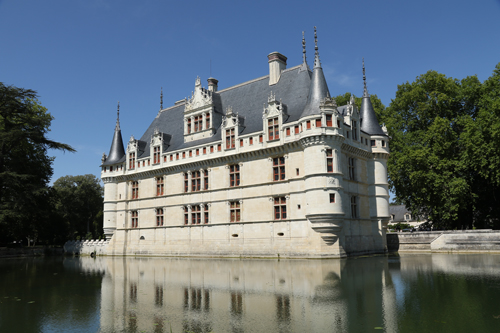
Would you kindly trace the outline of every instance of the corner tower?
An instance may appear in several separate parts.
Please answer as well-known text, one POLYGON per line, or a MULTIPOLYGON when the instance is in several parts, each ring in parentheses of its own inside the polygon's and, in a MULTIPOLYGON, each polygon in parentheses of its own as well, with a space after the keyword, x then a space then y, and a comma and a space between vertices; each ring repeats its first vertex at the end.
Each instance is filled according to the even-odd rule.
POLYGON ((119 120, 119 103, 118 101, 117 112, 117 118, 109 156, 104 155, 103 153, 101 178, 104 184, 104 200, 103 223, 104 234, 107 240, 112 237, 116 229, 117 211, 117 188, 118 184, 117 177, 120 173, 123 173, 123 163, 125 163, 125 154, 119 120))

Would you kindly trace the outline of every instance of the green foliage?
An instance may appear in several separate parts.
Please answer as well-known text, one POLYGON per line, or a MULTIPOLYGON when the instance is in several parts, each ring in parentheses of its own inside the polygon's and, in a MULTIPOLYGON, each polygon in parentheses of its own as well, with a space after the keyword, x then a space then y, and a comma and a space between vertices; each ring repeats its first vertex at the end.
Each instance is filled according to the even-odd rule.
POLYGON ((63 227, 67 239, 75 239, 75 237, 83 239, 96 239, 103 235, 103 189, 98 178, 91 174, 76 176, 65 176, 58 179, 54 182, 53 187, 55 194, 55 209, 63 227))
POLYGON ((44 106, 39 105, 35 91, 5 85, 0 82, 0 241, 19 240, 23 238, 36 239, 47 233, 51 217, 50 203, 51 194, 48 183, 52 174, 52 166, 53 158, 48 156, 48 149, 56 149, 68 151, 75 151, 68 145, 50 140, 46 136, 53 118, 44 106))
POLYGON ((475 76, 468 77, 460 81, 431 70, 420 76, 413 82, 400 85, 395 98, 381 116, 385 122, 391 137, 391 154, 388 165, 390 187, 396 192, 396 201, 403 203, 413 211, 427 214, 430 220, 442 228, 462 228, 476 226, 498 228, 498 207, 500 161, 499 156, 499 143, 500 67, 497 65, 494 75, 482 84, 475 76))

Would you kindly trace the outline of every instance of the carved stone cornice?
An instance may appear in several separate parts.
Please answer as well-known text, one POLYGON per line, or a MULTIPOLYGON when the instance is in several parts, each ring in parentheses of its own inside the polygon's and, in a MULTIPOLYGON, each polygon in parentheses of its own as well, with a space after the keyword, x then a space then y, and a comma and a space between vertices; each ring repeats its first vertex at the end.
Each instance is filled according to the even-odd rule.
POLYGON ((389 153, 372 153, 373 157, 373 158, 378 159, 384 159, 388 160, 390 155, 389 153))
POLYGON ((330 141, 336 141, 343 142, 344 140, 343 136, 335 135, 331 135, 320 134, 316 135, 312 135, 300 138, 299 142, 300 142, 301 146, 304 148, 316 145, 325 145, 330 141))
POLYGON ((369 152, 351 145, 343 143, 341 147, 343 152, 344 151, 347 152, 353 155, 362 157, 367 159, 371 159, 373 157, 371 152, 369 152))

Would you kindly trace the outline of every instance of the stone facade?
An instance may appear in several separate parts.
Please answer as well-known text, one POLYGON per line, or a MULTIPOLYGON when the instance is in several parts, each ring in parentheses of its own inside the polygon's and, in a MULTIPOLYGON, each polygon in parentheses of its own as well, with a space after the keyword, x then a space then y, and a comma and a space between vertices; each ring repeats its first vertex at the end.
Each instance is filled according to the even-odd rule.
POLYGON ((269 75, 218 91, 218 80, 208 78, 208 90, 202 87, 201 80, 197 78, 192 96, 159 111, 151 125, 139 141, 132 136, 124 151, 118 119, 109 157, 104 154, 101 167, 105 190, 104 207, 104 229, 109 242, 105 253, 113 255, 293 257, 330 258, 369 253, 382 253, 387 251, 385 232, 389 220, 387 175, 388 137, 378 124, 365 86, 361 111, 356 107, 353 100, 347 105, 338 107, 330 95, 322 70, 316 43, 315 63, 312 72, 307 64, 305 54, 301 65, 286 70, 286 57, 276 52, 269 54, 269 75))

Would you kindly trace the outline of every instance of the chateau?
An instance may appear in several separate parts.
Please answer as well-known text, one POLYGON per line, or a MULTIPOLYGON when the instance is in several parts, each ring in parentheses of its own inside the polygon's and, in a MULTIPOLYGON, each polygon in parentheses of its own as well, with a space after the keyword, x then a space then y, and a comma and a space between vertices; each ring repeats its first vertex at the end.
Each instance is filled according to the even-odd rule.
POLYGON ((111 255, 195 256, 336 258, 367 253, 382 253, 386 251, 386 228, 390 218, 388 207, 387 161, 389 152, 387 131, 379 125, 368 94, 363 64, 364 90, 361 108, 357 109, 353 99, 345 106, 337 106, 329 91, 321 66, 315 30, 315 56, 313 70, 307 64, 304 37, 302 64, 287 69, 287 58, 276 51, 268 55, 269 74, 225 89, 218 90, 218 80, 209 77, 206 89, 197 77, 192 96, 160 110, 140 139, 131 138, 124 148, 118 117, 109 155, 103 155, 101 168, 104 185, 104 231, 109 242, 105 253, 111 255))

